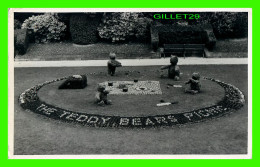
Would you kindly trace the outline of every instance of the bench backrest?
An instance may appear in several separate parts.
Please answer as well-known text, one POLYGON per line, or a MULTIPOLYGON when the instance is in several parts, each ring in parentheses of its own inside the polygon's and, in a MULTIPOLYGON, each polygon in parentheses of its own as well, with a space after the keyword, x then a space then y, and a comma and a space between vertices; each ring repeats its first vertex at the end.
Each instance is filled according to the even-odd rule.
POLYGON ((203 51, 205 47, 205 44, 164 44, 164 52, 180 51, 189 50, 199 51, 203 51))
POLYGON ((204 50, 205 46, 205 44, 185 44, 184 46, 185 48, 194 49, 199 49, 204 50))
POLYGON ((182 44, 164 44, 164 49, 177 48, 184 48, 184 45, 182 44))
POLYGON ((168 55, 173 53, 176 54, 183 54, 184 58, 186 54, 191 54, 189 53, 196 54, 203 54, 203 58, 205 56, 204 47, 205 49, 205 44, 164 44, 164 48, 163 50, 164 56, 168 54, 168 55))

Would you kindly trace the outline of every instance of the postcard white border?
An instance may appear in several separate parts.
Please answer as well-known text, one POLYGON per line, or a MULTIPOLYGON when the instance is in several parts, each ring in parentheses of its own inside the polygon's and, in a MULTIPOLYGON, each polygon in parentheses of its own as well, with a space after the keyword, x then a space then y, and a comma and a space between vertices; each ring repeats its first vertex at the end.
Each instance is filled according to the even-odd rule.
POLYGON ((251 159, 252 157, 252 8, 12 8, 8 10, 8 158, 11 159, 251 159), (248 154, 208 155, 182 155, 178 154, 170 155, 153 154, 145 155, 141 155, 137 154, 133 155, 116 155, 112 154, 106 155, 14 155, 14 89, 14 45, 13 47, 14 39, 14 32, 13 28, 14 22, 14 12, 62 12, 66 13, 79 12, 155 12, 160 12, 248 12, 248 150, 248 154))

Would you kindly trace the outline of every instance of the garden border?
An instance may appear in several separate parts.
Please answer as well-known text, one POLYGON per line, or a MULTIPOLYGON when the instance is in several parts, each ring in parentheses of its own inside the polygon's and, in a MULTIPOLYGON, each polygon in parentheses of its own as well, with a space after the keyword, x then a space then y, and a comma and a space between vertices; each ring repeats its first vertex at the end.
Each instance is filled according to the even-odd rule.
POLYGON ((131 117, 115 116, 103 115, 91 114, 76 112, 60 108, 46 103, 40 100, 37 94, 37 91, 44 86, 48 84, 69 78, 67 77, 63 77, 51 81, 47 81, 41 84, 35 86, 24 91, 19 97, 19 103, 22 108, 48 117, 53 119, 60 120, 67 122, 76 123, 86 126, 95 127, 115 127, 122 128, 120 127, 137 128, 164 127, 179 125, 190 123, 195 123, 204 121, 208 119, 217 118, 225 115, 239 109, 244 106, 245 100, 244 95, 239 89, 232 85, 215 79, 211 78, 204 77, 204 79, 210 80, 218 84, 223 87, 225 91, 225 95, 222 100, 215 104, 214 105, 186 112, 174 114, 157 115, 149 116, 135 116, 131 117))

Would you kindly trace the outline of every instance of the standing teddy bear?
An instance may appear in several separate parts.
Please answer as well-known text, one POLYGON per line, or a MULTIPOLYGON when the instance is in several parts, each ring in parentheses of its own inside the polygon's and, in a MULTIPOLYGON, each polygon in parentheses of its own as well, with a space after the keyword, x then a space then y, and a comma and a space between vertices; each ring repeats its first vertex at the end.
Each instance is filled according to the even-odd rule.
POLYGON ((109 75, 113 76, 115 75, 116 67, 122 67, 122 64, 118 61, 116 59, 116 54, 114 53, 110 53, 109 56, 110 60, 107 62, 108 72, 109 75))

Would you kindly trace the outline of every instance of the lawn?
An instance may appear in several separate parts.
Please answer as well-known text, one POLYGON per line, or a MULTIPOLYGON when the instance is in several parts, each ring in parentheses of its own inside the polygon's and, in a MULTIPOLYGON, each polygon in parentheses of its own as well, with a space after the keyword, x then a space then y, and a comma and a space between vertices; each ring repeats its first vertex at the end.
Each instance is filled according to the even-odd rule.
MULTIPOLYGON (((183 75, 181 81, 174 82, 173 80, 166 78, 161 78, 157 71, 158 67, 151 68, 143 67, 140 74, 137 72, 133 72, 126 76, 124 71, 120 71, 114 76, 107 76, 106 73, 99 73, 105 70, 104 68, 100 68, 95 71, 97 75, 89 75, 88 80, 88 86, 84 89, 62 89, 64 90, 57 89, 64 81, 57 82, 47 85, 40 89, 38 94, 41 100, 49 104, 73 111, 95 114, 107 115, 130 116, 137 116, 156 115, 173 113, 173 114, 185 111, 189 111, 193 109, 197 109, 203 106, 209 106, 221 100, 224 94, 224 89, 211 81, 205 80, 201 81, 204 86, 202 92, 195 96, 183 93, 185 86, 184 81, 188 81, 190 74, 183 75), (109 105, 105 107, 96 106, 94 97, 98 83, 106 81, 132 81, 136 78, 144 81, 151 80, 160 81, 160 87, 163 93, 162 95, 109 95, 109 99, 111 99, 114 105, 109 105), (161 107, 156 107, 156 104, 162 100, 169 102, 179 101, 178 104, 161 107), (182 85, 182 88, 176 88, 166 85, 168 84, 182 85)), ((130 71, 134 69, 129 67, 130 71)))
POLYGON ((214 50, 216 52, 246 52, 248 51, 248 39, 246 38, 242 38, 240 39, 233 39, 219 40, 217 41, 216 46, 214 50))
POLYGON ((150 58, 156 56, 156 54, 152 52, 150 45, 146 44, 139 43, 119 44, 99 43, 87 45, 76 45, 70 42, 64 42, 60 43, 56 43, 36 44, 30 44, 26 54, 22 56, 18 55, 16 58, 17 60, 21 59, 42 60, 77 60, 108 59, 110 51, 117 53, 117 58, 122 58, 126 59, 133 58, 150 58))
POLYGON ((216 46, 212 52, 209 52, 208 56, 211 57, 227 58, 232 57, 230 58, 234 57, 238 58, 243 57, 248 57, 248 39, 246 38, 243 38, 239 39, 234 39, 218 40, 216 44, 216 46))
POLYGON ((50 104, 56 105, 62 108, 74 111, 108 115, 135 116, 177 113, 210 105, 215 103, 223 97, 224 93, 221 87, 210 81, 202 80, 202 93, 197 95, 183 94, 183 88, 167 88, 168 83, 183 85, 193 71, 198 71, 203 76, 213 77, 234 85, 240 89, 245 95, 247 101, 247 66, 243 65, 220 65, 202 66, 197 65, 193 66, 181 66, 182 76, 181 81, 175 82, 166 78, 160 78, 157 70, 159 66, 147 67, 122 67, 114 77, 105 76, 106 67, 50 68, 15 68, 15 84, 14 88, 15 95, 14 148, 15 154, 127 154, 245 154, 247 151, 247 104, 241 109, 225 117, 180 127, 141 129, 92 128, 58 121, 46 118, 37 114, 25 111, 17 104, 18 95, 28 88, 40 83, 69 75, 91 73, 88 78, 88 86, 82 90, 58 90, 57 87, 62 82, 57 82, 44 86, 38 93, 40 99, 50 104), (113 101, 113 105, 104 107, 97 106, 93 103, 96 84, 105 81, 132 80, 139 77, 139 80, 153 80, 160 81, 160 85, 163 95, 109 95, 109 98, 113 101), (172 101, 179 101, 179 103, 173 105, 161 107, 156 107, 156 103, 159 103, 161 99, 172 101), (133 70, 141 72, 127 77, 124 72, 133 70))
MULTIPOLYGON (((79 60, 108 59, 109 52, 113 52, 117 53, 117 58, 122 59, 150 58, 159 58, 159 54, 152 51, 150 44, 138 43, 119 44, 99 43, 88 45, 76 45, 70 42, 64 42, 60 43, 56 43, 36 44, 30 44, 26 54, 24 55, 17 55, 15 60, 79 60)), ((248 43, 247 38, 241 39, 217 40, 216 46, 213 51, 208 53, 208 57, 247 57, 248 43)))

